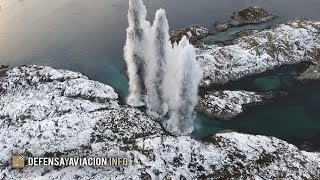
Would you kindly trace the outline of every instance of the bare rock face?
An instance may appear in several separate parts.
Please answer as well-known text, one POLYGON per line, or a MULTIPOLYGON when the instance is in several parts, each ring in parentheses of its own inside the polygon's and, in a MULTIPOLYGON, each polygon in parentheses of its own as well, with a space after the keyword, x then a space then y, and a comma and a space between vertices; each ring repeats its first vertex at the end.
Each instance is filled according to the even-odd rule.
POLYGON ((256 7, 252 6, 251 7, 245 8, 238 11, 235 11, 232 16, 232 19, 236 21, 253 22, 258 22, 267 17, 271 16, 271 14, 264 9, 260 7, 256 7))
POLYGON ((313 52, 314 57, 314 61, 311 62, 313 62, 305 72, 301 73, 297 79, 303 82, 307 82, 315 80, 319 80, 320 78, 320 48, 315 48, 313 52))
POLYGON ((199 102, 196 108, 197 111, 206 115, 213 118, 220 120, 229 120, 237 116, 245 111, 246 107, 256 105, 260 105, 273 102, 272 101, 276 98, 280 96, 284 96, 287 94, 284 92, 272 92, 262 93, 243 91, 230 91, 227 90, 223 91, 213 91, 209 92, 200 98, 199 102))
POLYGON ((271 137, 242 134, 234 132, 220 133, 210 136, 204 143, 186 136, 176 137, 167 135, 157 123, 140 111, 132 107, 119 105, 117 101, 118 96, 111 87, 89 79, 80 73, 40 66, 22 66, 9 69, 0 77, 0 150, 0 179, 95 179, 173 179, 226 179, 230 178, 241 179, 272 179, 276 178, 287 179, 317 179, 320 175, 320 154, 301 151, 294 146, 276 138, 271 137), (116 156, 127 157, 129 161, 128 166, 118 167, 107 166, 103 167, 80 166, 60 167, 41 166, 33 167, 27 167, 22 170, 16 169, 11 169, 10 159, 12 154, 41 157, 105 157, 116 156))
POLYGON ((233 12, 232 16, 229 18, 231 19, 226 22, 219 23, 221 22, 219 22, 215 23, 215 26, 218 31, 224 31, 232 27, 241 26, 248 24, 256 24, 265 22, 270 21, 275 18, 277 17, 271 14, 263 8, 251 6, 252 7, 245 8, 238 11, 233 12))
POLYGON ((2 65, 1 64, 0 69, 5 69, 9 67, 8 65, 2 65))
POLYGON ((4 75, 7 70, 9 66, 7 65, 1 65, 0 68, 0 76, 4 75))
POLYGON ((314 50, 314 56, 316 61, 319 62, 320 62, 320 47, 316 48, 314 50))
POLYGON ((173 43, 179 43, 183 36, 184 36, 188 37, 189 41, 194 44, 195 43, 200 39, 201 39, 209 35, 210 33, 208 29, 203 27, 197 26, 192 26, 185 28, 172 31, 171 30, 170 37, 170 41, 173 43))
POLYGON ((311 65, 305 72, 301 73, 297 79, 304 82, 312 80, 319 80, 320 78, 320 69, 319 65, 311 65))

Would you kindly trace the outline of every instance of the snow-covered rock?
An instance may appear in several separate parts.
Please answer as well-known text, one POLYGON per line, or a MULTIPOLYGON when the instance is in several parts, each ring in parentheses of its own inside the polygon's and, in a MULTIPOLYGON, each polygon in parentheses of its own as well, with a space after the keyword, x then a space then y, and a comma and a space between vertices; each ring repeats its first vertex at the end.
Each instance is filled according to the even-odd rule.
POLYGON ((223 91, 215 91, 209 92, 202 97, 200 99, 196 108, 197 111, 202 113, 208 116, 222 120, 227 120, 231 119, 235 117, 244 111, 244 107, 250 105, 264 104, 273 101, 271 100, 275 98, 286 94, 283 92, 274 92, 262 93, 242 91, 230 91, 227 90, 223 91))
POLYGON ((295 64, 304 61, 312 61, 316 60, 318 55, 316 50, 320 47, 320 21, 294 20, 287 23, 279 25, 270 29, 259 31, 255 30, 248 34, 240 37, 235 40, 233 45, 230 45, 221 47, 214 45, 202 45, 202 47, 197 49, 197 58, 203 70, 204 74, 201 84, 203 86, 210 86, 214 84, 223 84, 229 81, 236 80, 242 77, 255 74, 260 73, 278 66, 286 64, 295 64))
POLYGON ((239 11, 234 11, 232 15, 228 21, 224 22, 219 22, 215 23, 215 28, 219 31, 224 31, 232 27, 241 26, 248 24, 256 24, 265 22, 270 21, 275 18, 278 17, 273 15, 264 9, 260 7, 251 6, 251 7, 246 8, 238 10, 239 11))
POLYGON ((69 113, 84 112, 89 112, 100 108, 109 107, 119 107, 117 100, 118 96, 112 87, 93 81, 88 80, 88 78, 79 73, 63 70, 56 70, 50 67, 30 66, 23 66, 18 68, 17 67, 7 71, 5 76, 1 78, 0 91, 2 95, 0 98, 0 105, 1 109, 0 114, 1 118, 9 121, 22 121, 26 119, 31 119, 35 121, 38 121, 58 116, 69 113))
POLYGON ((122 106, 117 103, 117 96, 112 87, 90 80, 81 74, 65 70, 56 70, 50 67, 34 66, 23 66, 10 69, 0 77, 1 94, 0 99, 0 179, 133 179, 231 179, 272 179, 276 178, 287 179, 316 179, 320 177, 320 154, 301 151, 294 146, 276 138, 270 137, 249 135, 232 132, 226 133, 220 133, 208 137, 206 141, 201 142, 186 136, 178 137, 169 136, 162 129, 158 123, 152 120, 142 112, 129 106, 122 106), (92 167, 88 166, 52 167, 47 166, 27 167, 22 170, 16 169, 11 169, 10 160, 12 154, 22 154, 27 156, 98 157, 119 156, 129 158, 129 166, 119 167, 92 167))
POLYGON ((196 43, 198 40, 203 38, 209 35, 210 33, 208 29, 207 28, 196 25, 185 28, 176 30, 170 32, 170 41, 173 43, 179 43, 183 36, 186 36, 189 40, 192 43, 196 43))
POLYGON ((299 77, 297 77, 298 80, 303 81, 315 80, 319 80, 320 78, 320 66, 318 65, 310 65, 308 69, 304 72, 299 75, 299 77))

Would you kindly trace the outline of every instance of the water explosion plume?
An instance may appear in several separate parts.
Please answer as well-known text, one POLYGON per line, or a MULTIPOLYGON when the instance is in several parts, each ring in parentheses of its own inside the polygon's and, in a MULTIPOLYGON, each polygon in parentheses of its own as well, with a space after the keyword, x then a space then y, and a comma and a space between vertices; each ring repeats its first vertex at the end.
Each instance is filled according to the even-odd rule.
POLYGON ((149 61, 147 65, 147 76, 146 80, 147 94, 147 102, 148 114, 152 115, 155 117, 161 117, 167 113, 167 107, 164 98, 163 83, 165 72, 165 65, 168 60, 171 47, 169 40, 169 27, 165 12, 162 8, 156 12, 154 23, 152 27, 152 34, 150 34, 152 40, 151 43, 151 47, 152 47, 150 56, 149 61))
POLYGON ((202 71, 196 60, 195 48, 189 42, 187 37, 183 37, 180 43, 172 45, 169 39, 169 27, 165 12, 162 8, 156 12, 155 19, 152 27, 146 19, 147 12, 142 0, 129 0, 129 5, 128 16, 129 26, 127 30, 127 38, 124 50, 124 56, 127 64, 129 80, 130 92, 127 101, 128 104, 134 106, 142 106, 146 102, 148 114, 157 118, 163 117, 169 109, 170 119, 165 122, 166 129, 172 133, 178 135, 185 135, 190 134, 193 130, 193 111, 197 101, 198 86, 202 76, 202 71))
POLYGON ((169 106, 170 114, 170 119, 166 123, 166 129, 170 132, 177 135, 184 135, 192 133, 194 125, 194 121, 193 110, 196 105, 198 96, 198 88, 200 81, 202 77, 202 71, 199 64, 196 60, 196 52, 194 47, 189 43, 188 38, 184 36, 181 40, 179 44, 175 44, 171 56, 170 61, 168 61, 165 76, 164 85, 164 89, 167 102, 169 106))
POLYGON ((144 105, 143 101, 143 96, 146 92, 145 85, 145 76, 146 56, 144 50, 147 44, 146 35, 147 32, 150 28, 150 24, 146 20, 147 12, 146 8, 141 0, 129 0, 128 20, 129 26, 127 29, 127 35, 126 44, 124 48, 124 57, 126 61, 127 65, 127 69, 129 78, 129 90, 130 94, 127 100, 127 103, 133 106, 140 106, 144 105))

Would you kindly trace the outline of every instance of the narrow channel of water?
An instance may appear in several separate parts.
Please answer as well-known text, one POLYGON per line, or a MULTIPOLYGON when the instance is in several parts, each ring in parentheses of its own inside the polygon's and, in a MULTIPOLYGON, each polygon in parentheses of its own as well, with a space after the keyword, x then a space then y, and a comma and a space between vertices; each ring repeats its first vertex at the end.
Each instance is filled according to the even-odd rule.
POLYGON ((255 134, 269 135, 298 144, 307 141, 311 143, 318 148, 320 147, 320 92, 320 81, 316 81, 305 84, 300 83, 294 78, 297 74, 297 66, 290 66, 288 67, 278 68, 277 71, 273 71, 259 75, 246 78, 230 84, 228 89, 241 89, 262 91, 277 90, 287 91, 287 96, 276 99, 275 102, 262 106, 250 107, 241 116, 229 121, 218 121, 200 114, 197 115, 196 130, 193 134, 193 138, 200 139, 206 137, 209 133, 216 132, 220 130, 228 129, 255 134))

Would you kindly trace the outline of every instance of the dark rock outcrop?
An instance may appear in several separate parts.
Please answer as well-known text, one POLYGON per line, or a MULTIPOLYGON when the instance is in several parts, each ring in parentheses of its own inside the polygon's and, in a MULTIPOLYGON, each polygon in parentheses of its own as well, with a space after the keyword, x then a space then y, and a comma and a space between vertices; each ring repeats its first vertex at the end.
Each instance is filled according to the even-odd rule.
POLYGON ((270 21, 275 18, 277 17, 271 14, 263 8, 251 6, 252 7, 245 8, 238 11, 233 12, 232 16, 229 18, 231 19, 226 22, 216 22, 215 24, 215 28, 219 31, 224 31, 232 27, 243 26, 243 25, 252 24, 256 24, 265 22, 270 21))
POLYGON ((172 31, 171 30, 170 37, 170 41, 173 43, 179 43, 183 36, 184 36, 188 37, 189 41, 193 44, 194 44, 199 40, 209 35, 210 33, 208 29, 203 27, 197 26, 192 26, 185 28, 172 31))

